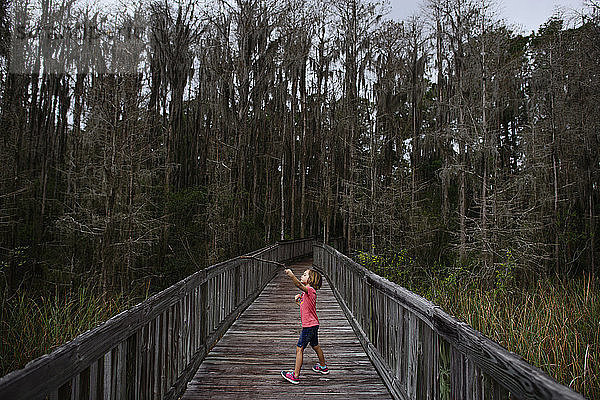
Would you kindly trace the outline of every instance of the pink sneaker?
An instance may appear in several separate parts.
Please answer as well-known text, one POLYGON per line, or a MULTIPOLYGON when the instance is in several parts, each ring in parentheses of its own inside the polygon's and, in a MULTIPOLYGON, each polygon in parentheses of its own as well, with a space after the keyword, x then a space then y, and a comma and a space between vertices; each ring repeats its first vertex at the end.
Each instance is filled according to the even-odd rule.
POLYGON ((316 365, 312 367, 312 370, 319 373, 324 374, 328 374, 329 372, 328 367, 326 366, 321 366, 318 362, 316 365))
POLYGON ((288 381, 293 384, 299 384, 299 378, 297 378, 293 372, 291 372, 281 371, 281 373, 282 377, 288 381))

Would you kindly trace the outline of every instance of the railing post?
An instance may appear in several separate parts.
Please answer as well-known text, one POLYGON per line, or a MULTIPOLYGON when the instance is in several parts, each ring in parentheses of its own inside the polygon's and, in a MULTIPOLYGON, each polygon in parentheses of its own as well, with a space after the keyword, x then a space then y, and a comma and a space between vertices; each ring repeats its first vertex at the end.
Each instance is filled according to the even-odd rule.
MULTIPOLYGON (((33 361, 24 369, 10 374, 0 379, 0 398, 44 398, 55 395, 78 398, 84 395, 91 400, 126 398, 134 400, 176 398, 199 363, 209 348, 235 319, 235 314, 247 306, 279 268, 269 263, 235 259, 209 267, 190 276, 68 343, 47 356, 33 361), (72 365, 72 368, 59 369, 55 366, 72 365)), ((309 240, 297 240, 280 243, 252 253, 265 260, 282 261, 309 253, 313 243, 309 240)))
POLYGON ((208 281, 204 281, 200 286, 200 305, 201 309, 200 318, 200 336, 202 345, 206 345, 208 334, 208 300, 207 291, 208 281))
POLYGON ((508 352, 469 326, 456 320, 431 303, 417 295, 376 275, 328 246, 314 246, 315 263, 325 272, 335 294, 366 352, 379 372, 395 399, 464 399, 553 398, 583 400, 582 396, 555 382, 541 371, 529 365, 513 354, 508 352))
POLYGON ((240 267, 241 261, 237 261, 236 264, 234 271, 234 300, 235 306, 234 308, 238 306, 239 305, 241 301, 240 284, 240 267))

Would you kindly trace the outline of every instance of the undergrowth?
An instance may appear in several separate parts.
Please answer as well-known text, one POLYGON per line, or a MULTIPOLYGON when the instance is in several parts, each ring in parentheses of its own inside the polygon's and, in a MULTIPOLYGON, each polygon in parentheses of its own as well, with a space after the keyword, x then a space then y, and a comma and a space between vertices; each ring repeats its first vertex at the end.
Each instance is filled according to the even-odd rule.
POLYGON ((122 296, 117 296, 107 300, 91 289, 81 288, 76 291, 57 294, 50 297, 36 297, 23 293, 10 299, 2 299, 0 322, 0 377, 14 370, 23 368, 27 362, 52 351, 59 346, 73 339, 80 334, 96 326, 129 307, 128 301, 122 296))
POLYGON ((509 252, 505 262, 497 266, 492 277, 484 280, 465 268, 447 268, 437 265, 426 271, 418 269, 406 253, 401 253, 392 258, 358 252, 357 261, 382 276, 403 286, 425 297, 459 319, 464 321, 508 350, 520 355, 529 363, 540 368, 562 384, 568 386, 590 399, 600 398, 600 283, 598 278, 588 276, 565 280, 557 279, 541 279, 530 285, 520 285, 514 271, 515 264, 509 252))

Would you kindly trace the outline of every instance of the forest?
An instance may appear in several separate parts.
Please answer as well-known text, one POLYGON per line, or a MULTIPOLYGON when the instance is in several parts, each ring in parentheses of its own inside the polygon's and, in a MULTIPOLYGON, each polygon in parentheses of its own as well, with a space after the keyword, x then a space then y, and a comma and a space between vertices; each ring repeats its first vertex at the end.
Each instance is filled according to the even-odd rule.
MULTIPOLYGON (((23 343, 23 331, 40 329, 25 320, 29 309, 37 309, 46 324, 55 310, 89 304, 85 315, 76 315, 83 329, 206 266, 283 239, 310 237, 326 242, 343 236, 348 253, 381 274, 429 297, 443 289, 449 306, 462 286, 484 291, 507 289, 503 302, 542 281, 561 288, 572 285, 588 318, 572 329, 581 342, 563 383, 590 395, 600 390, 600 300, 596 294, 600 223, 600 2, 588 0, 582 10, 555 14, 535 32, 525 34, 497 16, 499 4, 489 0, 423 0, 419 14, 400 22, 388 19, 388 3, 368 0, 297 0, 137 1, 107 7, 78 0, 21 2, 0 0, 0 276, 2 307, 0 337, 13 353, 0 355, 2 375, 57 344, 46 333, 47 348, 23 343)), ((56 334, 65 340, 78 332, 56 334)))

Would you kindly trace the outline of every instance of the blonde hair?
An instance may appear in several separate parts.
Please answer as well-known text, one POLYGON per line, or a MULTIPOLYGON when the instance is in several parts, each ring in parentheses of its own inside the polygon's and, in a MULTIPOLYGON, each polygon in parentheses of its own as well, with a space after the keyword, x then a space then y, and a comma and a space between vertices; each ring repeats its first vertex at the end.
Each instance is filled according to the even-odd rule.
POLYGON ((321 287, 322 282, 322 278, 320 273, 313 269, 309 269, 309 278, 308 282, 312 288, 313 287, 315 290, 319 290, 321 287))

